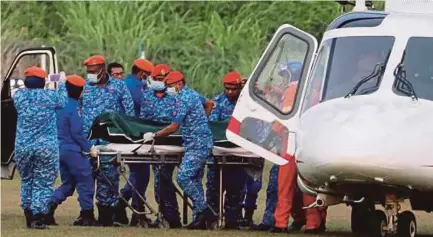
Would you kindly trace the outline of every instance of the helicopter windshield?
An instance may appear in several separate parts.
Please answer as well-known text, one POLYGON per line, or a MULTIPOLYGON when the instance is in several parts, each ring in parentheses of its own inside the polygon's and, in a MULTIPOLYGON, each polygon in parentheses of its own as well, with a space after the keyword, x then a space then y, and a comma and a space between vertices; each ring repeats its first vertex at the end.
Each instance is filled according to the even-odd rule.
MULTIPOLYGON (((318 54, 316 62, 312 69, 311 78, 307 87, 305 103, 303 111, 318 103, 320 98, 323 101, 346 96, 350 90, 363 79, 372 74, 376 65, 381 64, 386 65, 389 53, 393 47, 394 41, 394 37, 390 36, 352 36, 330 39, 324 42, 318 54)), ((354 95, 370 94, 377 90, 380 84, 381 75, 379 74, 367 82, 362 84, 354 95)))
MULTIPOLYGON (((404 76, 407 81, 411 84, 418 98, 433 100, 433 37, 411 37, 408 41, 406 49, 406 54, 403 60, 403 70, 405 71, 404 76)), ((408 85, 396 79, 394 85, 394 92, 400 95, 409 95, 412 94, 408 85)))

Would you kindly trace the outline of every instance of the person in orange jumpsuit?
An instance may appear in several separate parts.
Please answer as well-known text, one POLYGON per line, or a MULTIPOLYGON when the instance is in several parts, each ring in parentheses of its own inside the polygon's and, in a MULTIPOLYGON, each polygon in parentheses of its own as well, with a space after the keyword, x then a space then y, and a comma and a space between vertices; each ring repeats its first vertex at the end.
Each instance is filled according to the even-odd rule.
MULTIPOLYGON (((322 231, 321 224, 322 217, 319 208, 313 208, 303 211, 301 207, 312 200, 315 201, 315 197, 309 196, 305 194, 299 195, 300 191, 298 190, 296 181, 297 175, 296 162, 295 158, 287 154, 287 135, 282 137, 281 155, 290 162, 279 167, 278 178, 278 199, 274 215, 275 221, 275 225, 271 232, 286 232, 299 231, 305 224, 305 233, 317 233, 322 231), (287 227, 290 215, 294 221, 290 227, 287 227)), ((283 113, 288 113, 291 111, 295 101, 299 79, 302 67, 302 63, 298 62, 289 62, 281 67, 280 68, 280 75, 288 74, 285 78, 289 77, 291 82, 289 84, 282 94, 282 101, 280 106, 283 113)), ((280 133, 287 129, 280 124, 276 123, 273 127, 274 132, 280 133)))
MULTIPOLYGON (((306 220, 306 224, 305 229, 307 233, 317 234, 326 230, 327 207, 320 208, 310 208, 305 210, 306 220)), ((313 78, 312 82, 313 86, 308 89, 306 93, 306 97, 305 97, 310 108, 320 103, 321 95, 321 90, 322 82, 321 78, 313 78)), ((303 206, 309 206, 316 201, 316 197, 303 193, 303 206)), ((321 75, 321 73, 318 74, 321 75)))

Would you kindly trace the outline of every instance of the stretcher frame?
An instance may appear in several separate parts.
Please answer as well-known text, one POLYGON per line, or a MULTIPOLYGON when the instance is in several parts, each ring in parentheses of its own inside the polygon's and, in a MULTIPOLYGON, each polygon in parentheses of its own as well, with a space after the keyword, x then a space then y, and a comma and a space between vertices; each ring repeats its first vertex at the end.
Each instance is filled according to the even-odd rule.
MULTIPOLYGON (((140 200, 147 208, 151 212, 141 212, 132 207, 121 194, 119 190, 115 190, 119 193, 119 198, 123 200, 131 211, 139 215, 148 214, 154 215, 159 221, 159 228, 169 228, 169 223, 165 219, 162 213, 163 213, 164 204, 159 199, 158 210, 156 211, 147 203, 145 198, 139 193, 135 186, 131 183, 126 175, 126 165, 135 164, 143 164, 156 165, 158 172, 158 179, 161 180, 163 173, 161 170, 162 165, 173 164, 178 167, 182 161, 184 153, 175 154, 157 154, 155 150, 155 141, 153 141, 147 154, 138 154, 137 152, 144 144, 138 145, 138 147, 127 154, 123 154, 119 151, 100 151, 98 155, 107 156, 113 156, 113 158, 108 161, 101 162, 98 156, 97 161, 97 165, 95 171, 98 171, 100 164, 109 163, 118 167, 117 170, 120 176, 122 176, 131 187, 134 193, 136 193, 140 200)), ((224 201, 223 174, 224 166, 228 165, 245 166, 245 167, 254 166, 252 160, 264 159, 256 156, 239 156, 220 154, 217 155, 211 154, 213 158, 212 161, 207 160, 206 164, 207 166, 214 165, 214 169, 219 173, 219 180, 216 180, 219 186, 219 211, 218 213, 209 206, 209 207, 217 218, 217 221, 211 224, 210 229, 219 229, 222 227, 224 220, 224 201)), ((182 222, 185 226, 188 222, 188 207, 192 210, 192 205, 188 200, 188 198, 184 192, 183 193, 173 184, 176 194, 180 196, 183 200, 182 211, 182 222)), ((102 176, 114 190, 114 186, 109 180, 103 172, 101 172, 102 176)), ((162 198, 163 188, 162 184, 159 189, 159 197, 162 198)), ((148 223, 141 222, 138 224, 145 228, 148 227, 148 223)), ((173 179, 165 176, 164 178, 172 180, 173 179)))

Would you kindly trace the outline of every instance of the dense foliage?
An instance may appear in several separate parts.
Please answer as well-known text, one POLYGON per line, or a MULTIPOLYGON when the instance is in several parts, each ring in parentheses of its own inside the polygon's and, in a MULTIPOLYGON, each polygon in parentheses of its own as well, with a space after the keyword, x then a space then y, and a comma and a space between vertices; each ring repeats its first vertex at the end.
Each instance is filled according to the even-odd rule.
POLYGON ((104 54, 109 61, 118 61, 125 65, 128 72, 132 62, 138 55, 138 47, 142 42, 145 47, 146 57, 151 59, 156 63, 168 63, 172 68, 183 71, 190 85, 208 96, 221 90, 221 78, 228 70, 236 69, 246 76, 250 73, 276 29, 286 22, 313 34, 319 40, 328 24, 340 13, 340 6, 333 2, 182 2, 127 2, 1 2, 1 11, 2 59, 6 55, 5 51, 25 46, 41 44, 55 46, 58 52, 59 67, 67 73, 83 73, 82 61, 91 54, 104 54))

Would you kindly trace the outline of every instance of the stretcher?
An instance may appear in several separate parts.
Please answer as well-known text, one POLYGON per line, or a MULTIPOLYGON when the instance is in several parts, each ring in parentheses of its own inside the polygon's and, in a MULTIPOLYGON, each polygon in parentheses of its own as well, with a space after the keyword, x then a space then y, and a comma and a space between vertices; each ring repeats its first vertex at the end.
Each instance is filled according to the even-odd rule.
MULTIPOLYGON (((149 211, 148 213, 139 212, 128 204, 128 206, 134 213, 141 214, 150 214, 155 216, 159 222, 159 228, 169 228, 169 224, 162 215, 164 206, 163 203, 159 202, 158 211, 152 208, 129 181, 126 175, 126 166, 132 164, 151 164, 160 169, 162 165, 167 164, 179 165, 182 161, 184 153, 181 137, 177 134, 166 138, 162 138, 154 140, 150 143, 142 144, 142 134, 149 131, 160 129, 163 125, 151 125, 147 122, 114 114, 102 114, 95 122, 92 127, 89 139, 103 139, 110 142, 108 145, 96 145, 100 156, 113 156, 110 160, 105 162, 109 162, 117 167, 119 175, 127 181, 149 211)), ((222 186, 223 182, 223 172, 224 166, 231 165, 238 165, 246 167, 257 166, 263 165, 264 161, 263 159, 231 143, 223 136, 216 137, 214 132, 214 146, 212 150, 212 155, 213 159, 207 161, 207 166, 212 165, 220 175, 218 180, 216 180, 219 185, 219 212, 217 213, 213 210, 217 220, 211 227, 213 229, 219 229, 222 225, 224 220, 223 216, 224 194, 222 186)), ((182 221, 186 225, 188 221, 188 208, 193 209, 187 198, 180 190, 176 189, 176 193, 183 199, 182 221)), ((100 165, 103 161, 97 159, 95 163, 95 169, 98 170, 100 165)), ((159 195, 161 198, 164 187, 160 187, 159 195)), ((160 180, 164 172, 158 172, 160 180)), ((147 223, 139 223, 143 227, 147 227, 147 223)), ((123 198, 119 191, 119 196, 127 203, 123 198)), ((166 178, 171 180, 171 176, 166 178)))

